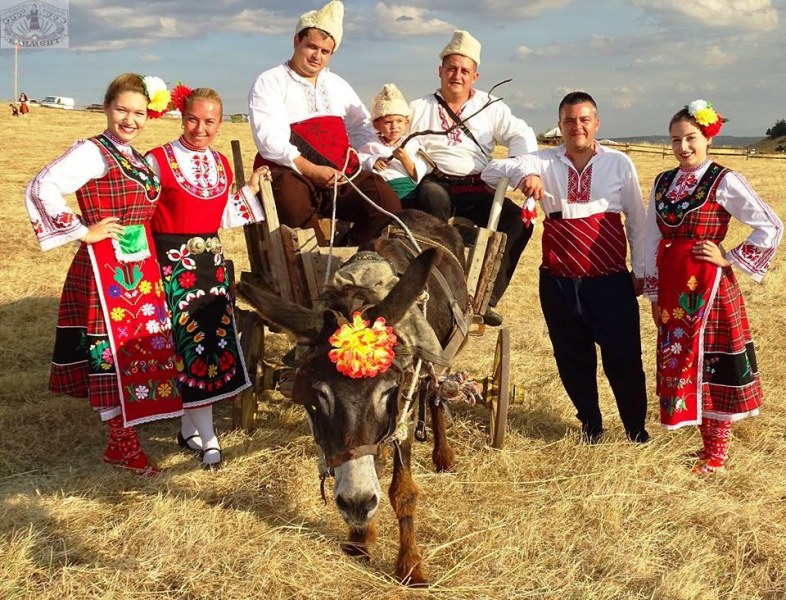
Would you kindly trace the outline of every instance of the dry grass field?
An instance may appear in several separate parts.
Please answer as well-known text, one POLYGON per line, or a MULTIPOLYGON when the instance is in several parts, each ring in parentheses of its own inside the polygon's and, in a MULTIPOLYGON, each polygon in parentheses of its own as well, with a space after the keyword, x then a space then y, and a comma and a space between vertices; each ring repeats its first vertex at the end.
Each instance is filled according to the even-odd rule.
MULTIPOLYGON (((602 404, 608 432, 599 446, 579 445, 574 411, 559 382, 537 297, 540 232, 536 232, 501 308, 513 339, 512 371, 518 398, 511 410, 505 450, 487 447, 487 409, 455 406, 449 436, 458 453, 459 467, 453 476, 433 473, 428 444, 416 445, 414 473, 421 492, 417 535, 432 586, 426 591, 404 590, 390 578, 397 551, 397 524, 387 502, 380 507, 380 536, 369 564, 358 563, 341 554, 344 525, 333 505, 321 505, 313 444, 300 408, 273 394, 261 407, 259 427, 252 433, 231 430, 231 407, 226 403, 216 408, 226 467, 217 473, 202 472, 175 444, 176 421, 139 427, 144 448, 167 470, 151 481, 101 464, 106 432, 84 400, 50 395, 46 389, 59 294, 74 247, 40 252, 23 206, 23 188, 32 176, 76 139, 102 131, 104 115, 38 110, 23 120, 1 111, 0 195, 5 223, 0 283, 0 598, 367 598, 754 599, 786 597, 786 362, 786 256, 780 253, 763 286, 740 276, 750 314, 766 396, 762 416, 734 426, 728 474, 702 480, 690 476, 684 454, 701 444, 694 428, 669 434, 658 427, 653 378, 655 334, 647 301, 641 301, 644 354, 650 392, 652 442, 640 448, 626 442, 607 383, 601 375, 602 404)), ((723 163, 742 172, 781 216, 786 216, 786 161, 733 159, 723 163)), ((493 331, 471 340, 454 365, 482 378, 490 371, 495 340, 493 331)), ((178 136, 178 121, 151 122, 136 146, 142 151, 178 136)), ((655 174, 675 163, 658 155, 633 154, 646 198, 655 174)), ((248 169, 253 151, 247 124, 225 124, 216 147, 228 154, 232 138, 241 139, 248 169)), ((224 233, 228 254, 241 269, 248 265, 241 231, 224 233)), ((729 246, 747 235, 742 227, 733 228, 729 246)), ((286 345, 281 335, 271 337, 278 352, 286 345)), ((389 464, 383 472, 383 486, 389 481, 389 464)))

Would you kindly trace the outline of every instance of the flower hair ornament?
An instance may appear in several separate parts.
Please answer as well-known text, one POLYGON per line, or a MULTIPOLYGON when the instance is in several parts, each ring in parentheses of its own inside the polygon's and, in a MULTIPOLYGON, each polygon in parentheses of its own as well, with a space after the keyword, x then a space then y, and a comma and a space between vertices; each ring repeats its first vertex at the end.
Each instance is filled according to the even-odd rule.
POLYGON ((159 77, 147 75, 143 77, 142 81, 145 89, 145 93, 149 101, 147 107, 147 116, 154 119, 161 117, 170 110, 171 95, 164 81, 159 77))
POLYGON ((703 135, 707 138, 712 138, 719 134, 723 124, 729 120, 716 113, 711 102, 702 99, 698 99, 693 101, 685 107, 692 118, 695 119, 703 135))
POLYGON ((179 82, 172 90, 171 95, 171 104, 172 108, 178 110, 182 113, 184 112, 187 99, 193 94, 193 89, 179 82))
POLYGON ((354 379, 361 378, 372 378, 386 371, 392 363, 395 356, 394 348, 397 342, 397 338, 392 327, 385 324, 385 319, 379 316, 369 328, 369 321, 362 318, 360 312, 354 312, 352 316, 352 322, 342 324, 328 340, 333 348, 329 351, 328 356, 340 373, 354 379))

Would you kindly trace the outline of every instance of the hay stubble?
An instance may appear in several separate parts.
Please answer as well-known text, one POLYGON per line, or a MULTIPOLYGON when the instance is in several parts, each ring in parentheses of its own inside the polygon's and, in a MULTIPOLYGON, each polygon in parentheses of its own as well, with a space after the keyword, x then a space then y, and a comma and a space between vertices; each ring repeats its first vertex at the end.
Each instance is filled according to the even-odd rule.
MULTIPOLYGON (((102 130, 102 115, 36 110, 26 120, 0 115, 4 139, 0 162, 0 192, 5 223, 5 251, 0 256, 0 598, 245 598, 249 597, 398 598, 404 592, 390 577, 397 552, 397 525, 387 503, 380 508, 380 536, 369 565, 349 560, 338 550, 345 529, 333 506, 321 506, 312 442, 300 410, 273 394, 262 407, 259 429, 252 434, 230 431, 230 407, 221 404, 216 411, 227 467, 215 474, 199 471, 193 458, 177 452, 174 421, 139 428, 145 447, 167 470, 158 479, 146 482, 99 464, 105 433, 85 401, 48 395, 46 387, 58 297, 74 247, 42 253, 37 247, 22 202, 22 188, 37 171, 77 139, 102 130)), ((600 376, 602 407, 609 432, 600 446, 578 446, 573 410, 558 379, 537 297, 540 234, 537 230, 501 307, 513 337, 512 375, 520 396, 511 411, 505 450, 496 452, 486 447, 486 409, 456 406, 449 435, 459 455, 456 475, 434 475, 427 445, 416 446, 414 471, 421 493, 417 534, 433 588, 404 595, 461 598, 778 598, 786 594, 786 481, 784 443, 786 368, 783 363, 786 295, 783 252, 762 286, 739 276, 749 309, 765 391, 765 408, 760 418, 735 425, 728 476, 700 481, 688 475, 683 455, 700 443, 694 430, 668 434, 657 427, 653 386, 654 331, 646 301, 640 302, 649 394, 651 443, 641 448, 626 443, 606 380, 600 376)), ((786 162, 731 159, 723 163, 742 172, 780 215, 786 214, 786 162)), ((495 340, 494 331, 473 339, 455 364, 481 378, 490 370, 495 340)), ((178 136, 179 123, 165 120, 151 123, 137 144, 142 151, 178 136)), ((226 123, 216 147, 228 154, 231 138, 241 139, 248 169, 254 152, 247 125, 226 123)), ((646 196, 656 173, 673 163, 656 155, 632 154, 646 196)), ((242 231, 221 235, 238 271, 247 267, 242 231)), ((734 226, 728 246, 745 236, 745 227, 734 226)), ((287 343, 279 335, 270 346, 279 354, 287 343)), ((389 481, 390 463, 383 467, 384 486, 389 481)))

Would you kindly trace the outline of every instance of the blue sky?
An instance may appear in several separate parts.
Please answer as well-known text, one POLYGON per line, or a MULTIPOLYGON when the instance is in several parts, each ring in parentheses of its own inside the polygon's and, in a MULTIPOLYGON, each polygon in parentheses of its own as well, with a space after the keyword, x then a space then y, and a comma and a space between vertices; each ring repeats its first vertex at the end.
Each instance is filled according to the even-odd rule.
MULTIPOLYGON (((786 113, 786 37, 783 24, 785 0, 345 0, 344 40, 329 67, 350 82, 367 105, 384 83, 395 82, 409 100, 433 91, 437 86, 438 53, 449 40, 454 29, 468 29, 482 44, 479 87, 485 89, 508 77, 514 80, 497 90, 516 113, 539 133, 556 124, 556 106, 564 93, 580 88, 592 93, 600 107, 602 137, 665 134, 668 120, 681 106, 696 98, 710 99, 721 114, 729 118, 724 135, 761 135, 786 113)), ((215 88, 223 95, 227 112, 247 112, 246 97, 253 80, 262 71, 286 60, 291 54, 294 29, 299 15, 325 3, 311 0, 137 0, 133 2, 70 0, 70 49, 19 51, 19 88, 34 98, 49 95, 74 96, 78 105, 101 101, 107 83, 122 71, 159 75, 167 81, 215 88)), ((2 50, 0 97, 11 98, 13 91, 13 50, 2 50)))

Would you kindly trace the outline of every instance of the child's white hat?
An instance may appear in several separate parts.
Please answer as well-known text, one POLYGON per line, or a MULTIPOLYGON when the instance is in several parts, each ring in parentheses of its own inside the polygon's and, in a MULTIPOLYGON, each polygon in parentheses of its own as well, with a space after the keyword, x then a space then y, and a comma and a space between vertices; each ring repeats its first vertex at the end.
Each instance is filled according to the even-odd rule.
POLYGON ((320 9, 311 11, 304 14, 300 17, 296 29, 296 35, 305 29, 310 28, 317 28, 329 34, 335 41, 334 51, 337 50, 341 42, 343 33, 343 24, 344 8, 343 3, 339 0, 332 0, 320 9))
POLYGON ((372 120, 389 115, 399 115, 409 117, 410 113, 409 105, 398 87, 392 83, 387 83, 377 95, 373 99, 371 111, 372 120))
POLYGON ((464 30, 454 30, 453 37, 446 47, 442 51, 439 55, 440 59, 452 54, 458 54, 471 59, 478 65, 480 64, 480 56, 481 46, 480 42, 476 39, 468 32, 464 30))

